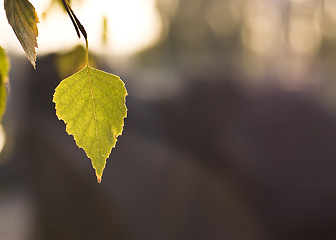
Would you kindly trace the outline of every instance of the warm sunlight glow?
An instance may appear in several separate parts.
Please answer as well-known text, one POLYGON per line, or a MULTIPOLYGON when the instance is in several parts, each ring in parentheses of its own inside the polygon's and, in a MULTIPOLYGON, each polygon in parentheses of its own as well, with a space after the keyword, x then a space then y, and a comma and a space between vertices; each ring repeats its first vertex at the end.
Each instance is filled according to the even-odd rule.
POLYGON ((313 24, 312 19, 298 16, 292 18, 289 30, 289 42, 292 49, 296 54, 304 55, 307 54, 315 54, 318 49, 319 49, 321 41, 321 34, 315 29, 313 24))
MULTIPOLYGON (((85 0, 81 2, 73 1, 73 8, 77 16, 85 27, 88 33, 90 49, 102 53, 116 55, 129 55, 153 44, 159 38, 161 27, 160 19, 155 6, 155 0, 102 0, 98 1, 92 0, 85 0), (103 27, 103 18, 105 15, 107 19, 107 36, 108 42, 104 47, 102 43, 103 27)), ((48 0, 31 0, 40 18, 38 43, 39 45, 38 54, 42 54, 71 48, 75 45, 80 43, 84 44, 84 41, 77 38, 75 31, 70 20, 64 12, 57 6, 49 12, 47 18, 42 18, 42 14, 46 9, 50 1, 48 0)), ((3 8, 0 11, 0 45, 9 51, 23 54, 23 50, 7 22, 3 8)))
POLYGON ((0 153, 1 153, 4 147, 5 143, 5 133, 1 124, 0 125, 0 153))
POLYGON ((275 5, 270 2, 263 0, 255 0, 248 2, 245 11, 245 22, 242 29, 242 39, 243 43, 246 47, 259 55, 264 56, 275 54, 275 49, 279 48, 281 44, 281 33, 279 30, 281 27, 280 15, 275 5))

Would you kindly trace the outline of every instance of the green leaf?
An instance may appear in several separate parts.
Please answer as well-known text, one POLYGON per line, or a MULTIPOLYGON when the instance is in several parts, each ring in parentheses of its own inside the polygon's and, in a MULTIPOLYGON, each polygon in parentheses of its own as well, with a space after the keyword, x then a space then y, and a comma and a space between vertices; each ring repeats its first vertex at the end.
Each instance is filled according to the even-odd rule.
POLYGON ((37 41, 38 32, 37 23, 39 22, 37 14, 32 4, 27 0, 4 0, 4 5, 6 13, 7 18, 9 23, 12 27, 26 54, 28 59, 35 69, 36 53, 35 48, 38 48, 37 41))
POLYGON ((127 92, 124 84, 119 77, 93 68, 87 65, 84 69, 69 77, 62 81, 55 90, 53 101, 55 103, 56 113, 59 119, 63 120, 66 124, 66 131, 74 137, 76 144, 86 152, 87 156, 91 159, 93 167, 96 171, 97 181, 100 182, 106 164, 106 160, 115 146, 117 138, 122 132, 124 124, 124 119, 127 113, 127 109, 125 104, 127 92))
POLYGON ((6 97, 7 93, 6 88, 6 82, 8 81, 8 77, 9 67, 10 69, 9 61, 5 53, 4 49, 0 47, 0 123, 2 120, 2 118, 6 108, 6 97))

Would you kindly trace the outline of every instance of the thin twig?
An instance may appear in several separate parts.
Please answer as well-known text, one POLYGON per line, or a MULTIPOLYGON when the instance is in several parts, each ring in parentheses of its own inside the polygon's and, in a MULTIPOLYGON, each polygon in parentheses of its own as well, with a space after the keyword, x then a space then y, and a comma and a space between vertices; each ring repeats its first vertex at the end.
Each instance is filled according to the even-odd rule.
POLYGON ((77 34, 80 39, 80 31, 86 40, 87 38, 87 34, 84 27, 82 25, 71 8, 70 5, 67 0, 62 0, 63 5, 65 8, 75 28, 77 34))

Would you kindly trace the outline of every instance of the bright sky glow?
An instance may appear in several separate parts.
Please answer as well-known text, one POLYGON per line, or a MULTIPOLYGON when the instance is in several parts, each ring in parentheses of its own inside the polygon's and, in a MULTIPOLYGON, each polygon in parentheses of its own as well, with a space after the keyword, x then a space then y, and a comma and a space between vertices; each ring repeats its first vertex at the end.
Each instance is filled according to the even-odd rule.
MULTIPOLYGON (((74 2, 72 7, 88 33, 89 43, 90 49, 99 53, 115 55, 129 55, 151 45, 159 38, 161 27, 160 19, 155 7, 155 0, 86 0, 81 3, 74 2), (108 42, 107 46, 102 46, 103 16, 106 16, 108 21, 108 42)), ((55 8, 50 12, 46 19, 42 18, 42 13, 47 7, 50 1, 48 0, 30 0, 35 7, 40 19, 38 26, 39 30, 38 45, 39 43, 38 55, 62 50, 70 48, 78 44, 84 44, 83 39, 79 40, 72 24, 68 16, 64 13, 62 9, 55 8)), ((20 45, 7 21, 3 7, 0 7, 0 45, 8 51, 24 54, 20 45)))

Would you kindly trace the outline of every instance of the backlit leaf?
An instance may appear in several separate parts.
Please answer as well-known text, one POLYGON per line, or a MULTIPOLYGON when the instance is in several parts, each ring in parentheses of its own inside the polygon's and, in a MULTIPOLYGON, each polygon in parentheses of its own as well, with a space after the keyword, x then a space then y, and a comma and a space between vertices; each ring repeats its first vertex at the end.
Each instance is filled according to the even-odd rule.
POLYGON ((6 88, 6 83, 8 80, 9 65, 9 61, 3 49, 3 48, 0 47, 0 123, 2 120, 2 118, 6 108, 6 97, 7 93, 6 88))
POLYGON ((4 0, 4 5, 6 13, 7 18, 9 23, 12 27, 26 54, 28 59, 35 69, 36 53, 35 48, 38 48, 37 41, 38 32, 37 23, 39 22, 37 14, 32 4, 27 0, 4 0))
POLYGON ((53 100, 56 106, 56 113, 59 119, 62 119, 66 124, 66 131, 74 137, 76 144, 86 152, 87 156, 91 159, 94 170, 95 169, 98 182, 100 182, 106 164, 106 160, 109 156, 113 148, 116 144, 117 138, 122 133, 127 110, 125 103, 127 92, 124 84, 119 77, 96 69, 86 65, 84 69, 62 81, 56 89, 53 100))

